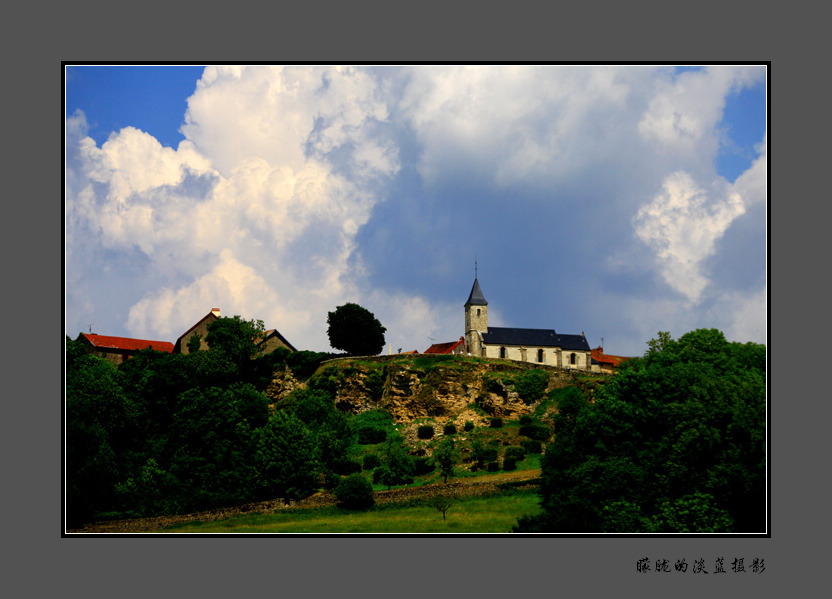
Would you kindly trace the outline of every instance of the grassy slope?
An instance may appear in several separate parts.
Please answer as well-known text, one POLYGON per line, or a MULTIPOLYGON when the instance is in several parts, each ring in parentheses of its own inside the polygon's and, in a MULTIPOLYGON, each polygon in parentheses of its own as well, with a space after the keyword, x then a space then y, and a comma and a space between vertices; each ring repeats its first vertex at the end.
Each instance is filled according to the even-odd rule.
POLYGON ((286 510, 270 514, 248 515, 210 522, 194 522, 172 526, 159 531, 163 533, 187 533, 191 534, 218 533, 244 534, 255 533, 289 534, 296 533, 339 534, 421 534, 441 533, 464 534, 478 533, 482 534, 509 533, 521 516, 536 513, 539 509, 539 498, 534 489, 508 491, 485 497, 466 497, 454 500, 444 519, 437 509, 418 501, 401 504, 378 505, 365 512, 352 512, 336 507, 286 510))

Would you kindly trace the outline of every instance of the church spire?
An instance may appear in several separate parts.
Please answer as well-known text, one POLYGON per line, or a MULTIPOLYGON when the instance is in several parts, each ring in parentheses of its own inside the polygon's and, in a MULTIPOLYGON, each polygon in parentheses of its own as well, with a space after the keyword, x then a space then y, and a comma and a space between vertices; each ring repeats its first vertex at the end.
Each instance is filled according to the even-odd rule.
POLYGON ((487 305, 488 303, 485 299, 477 279, 476 277, 473 286, 468 299, 465 306, 474 305, 487 305))

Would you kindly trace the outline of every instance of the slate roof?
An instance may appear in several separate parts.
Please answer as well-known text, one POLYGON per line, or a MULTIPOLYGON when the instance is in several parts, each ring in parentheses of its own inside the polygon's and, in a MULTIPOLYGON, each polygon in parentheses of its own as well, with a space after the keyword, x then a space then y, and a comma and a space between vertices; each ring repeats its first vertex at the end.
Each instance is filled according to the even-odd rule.
POLYGON ((485 299, 477 279, 475 279, 473 286, 468 299, 465 306, 472 305, 487 305, 488 303, 485 299))
POLYGON ((559 347, 565 350, 574 350, 591 351, 584 335, 558 334, 552 329, 535 329, 488 327, 487 333, 483 333, 483 342, 490 345, 502 345, 552 347, 559 347))
POLYGON ((174 350, 174 346, 171 342, 136 339, 95 334, 80 334, 95 348, 101 350, 118 350, 134 352, 149 348, 158 351, 170 353, 174 350))

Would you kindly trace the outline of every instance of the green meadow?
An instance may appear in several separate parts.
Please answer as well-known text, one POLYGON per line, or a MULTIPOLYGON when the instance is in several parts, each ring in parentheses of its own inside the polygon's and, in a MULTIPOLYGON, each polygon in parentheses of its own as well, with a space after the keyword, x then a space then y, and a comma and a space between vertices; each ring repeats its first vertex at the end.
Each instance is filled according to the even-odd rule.
POLYGON ((215 534, 296 534, 300 533, 319 534, 484 534, 509 533, 521 516, 540 513, 539 496, 535 488, 509 490, 486 496, 461 497, 453 500, 443 519, 442 513, 423 500, 404 503, 378 504, 366 511, 353 512, 337 507, 286 509, 275 513, 244 515, 216 521, 195 521, 162 528, 158 533, 215 534))

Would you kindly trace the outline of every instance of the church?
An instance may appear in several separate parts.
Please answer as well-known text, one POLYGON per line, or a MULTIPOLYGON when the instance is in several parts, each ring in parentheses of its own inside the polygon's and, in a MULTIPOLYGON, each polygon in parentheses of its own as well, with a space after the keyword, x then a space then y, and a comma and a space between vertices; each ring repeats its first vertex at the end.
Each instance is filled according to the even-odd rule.
POLYGON ((465 312, 465 339, 469 354, 476 357, 499 358, 536 363, 552 366, 590 371, 592 367, 591 350, 584 334, 558 334, 552 329, 536 329, 488 327, 487 302, 476 277, 468 299, 464 306, 465 312))

